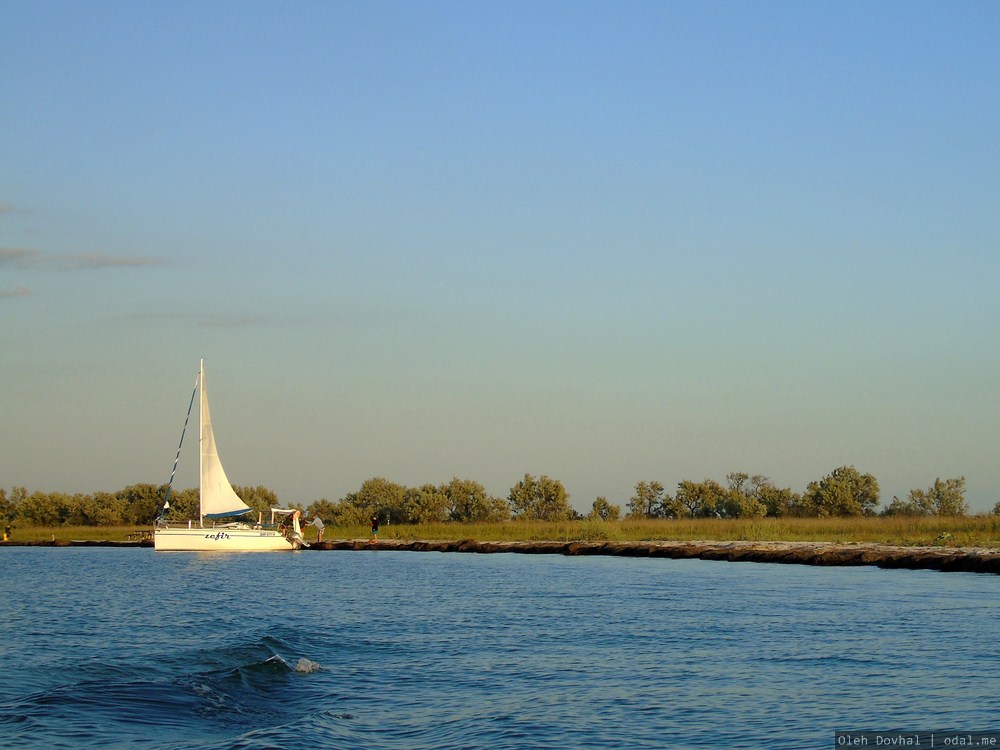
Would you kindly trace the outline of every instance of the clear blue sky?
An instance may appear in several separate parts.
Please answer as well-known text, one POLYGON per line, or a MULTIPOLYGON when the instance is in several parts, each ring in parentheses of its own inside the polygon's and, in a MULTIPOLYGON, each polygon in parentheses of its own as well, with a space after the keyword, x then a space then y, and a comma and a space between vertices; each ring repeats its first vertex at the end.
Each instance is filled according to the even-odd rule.
MULTIPOLYGON (((966 476, 973 510, 988 510, 1000 497, 1000 45, 1000 5, 994 2, 60 2, 0 1, 0 487, 85 493, 168 479, 200 356, 205 358, 220 453, 233 483, 271 487, 288 503, 340 498, 374 475, 409 485, 473 478, 501 497, 526 473, 561 479, 581 511, 599 495, 625 505, 637 481, 724 480, 727 471, 760 473, 797 491, 843 464, 877 476, 884 503, 942 477, 966 476)), ((187 455, 177 481, 195 487, 197 458, 187 455)))

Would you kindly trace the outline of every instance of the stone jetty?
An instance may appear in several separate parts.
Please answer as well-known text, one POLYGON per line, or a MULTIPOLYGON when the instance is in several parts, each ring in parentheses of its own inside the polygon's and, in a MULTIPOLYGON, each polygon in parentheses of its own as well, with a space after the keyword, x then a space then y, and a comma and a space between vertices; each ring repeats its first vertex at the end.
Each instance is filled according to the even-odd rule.
POLYGON ((679 559, 690 559, 827 566, 876 566, 884 568, 923 569, 961 572, 1000 573, 1000 549, 986 548, 914 547, 893 546, 870 543, 842 544, 823 542, 686 541, 656 541, 642 542, 588 541, 486 542, 471 540, 447 541, 413 541, 387 540, 373 543, 357 540, 334 540, 313 544, 308 550, 344 550, 367 551, 389 550, 421 552, 556 554, 571 556, 593 555, 679 559))
MULTIPOLYGON (((447 541, 389 539, 371 543, 364 540, 332 540, 311 544, 305 551, 393 551, 470 553, 555 554, 571 556, 596 555, 627 557, 686 559, 828 566, 875 566, 884 568, 925 569, 952 572, 971 572, 1000 574, 1000 548, 907 547, 869 543, 718 541, 507 541, 483 541, 469 540, 447 541)), ((105 547, 152 547, 152 541, 64 541, 5 542, 1 546, 72 547, 82 546, 105 547)))

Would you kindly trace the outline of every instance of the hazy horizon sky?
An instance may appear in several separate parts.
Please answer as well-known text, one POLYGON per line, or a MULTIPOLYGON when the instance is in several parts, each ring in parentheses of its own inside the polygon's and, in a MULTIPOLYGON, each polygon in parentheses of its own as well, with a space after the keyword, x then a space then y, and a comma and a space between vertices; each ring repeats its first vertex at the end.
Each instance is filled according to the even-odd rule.
MULTIPOLYGON (((796 491, 845 464, 878 478, 884 504, 942 478, 965 476, 972 510, 989 510, 1000 497, 1000 354, 1000 145, 1000 6, 992 2, 157 2, 0 2, 0 488, 89 493, 168 479, 200 357, 204 357, 220 454, 234 484, 268 486, 285 502, 336 501, 374 475, 412 486, 468 477, 501 497, 527 473, 560 479, 582 512, 600 495, 624 507, 637 481, 723 480, 731 470, 763 475, 796 491)), ((196 486, 197 456, 186 455, 177 474, 179 487, 196 486)))

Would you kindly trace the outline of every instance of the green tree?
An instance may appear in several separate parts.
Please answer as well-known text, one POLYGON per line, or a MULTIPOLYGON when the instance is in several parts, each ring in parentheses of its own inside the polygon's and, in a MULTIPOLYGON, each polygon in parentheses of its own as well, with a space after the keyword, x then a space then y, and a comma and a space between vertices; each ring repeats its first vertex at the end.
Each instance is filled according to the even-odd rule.
POLYGON ((611 504, 605 497, 601 496, 593 501, 592 509, 587 518, 592 520, 611 521, 616 521, 620 519, 621 513, 621 509, 619 505, 611 504))
POLYGON ((803 508, 807 515, 820 516, 845 516, 874 515, 879 501, 879 486, 874 476, 870 474, 861 474, 852 466, 841 466, 822 479, 809 484, 803 498, 803 508))
MULTIPOLYGON (((263 486, 238 486, 234 485, 233 490, 242 501, 251 508, 255 520, 259 514, 269 519, 271 507, 281 507, 281 504, 275 492, 263 486)), ((300 505, 289 505, 301 509, 300 505)))
POLYGON ((510 506, 501 498, 489 495, 483 485, 472 480, 460 479, 456 477, 447 485, 443 485, 442 489, 448 499, 449 507, 449 518, 453 521, 487 523, 504 521, 510 517, 510 506))
POLYGON ((115 526, 124 525, 125 506, 123 502, 113 494, 106 492, 97 492, 92 498, 92 509, 89 514, 94 525, 103 526, 115 526))
POLYGON ((116 497, 125 503, 125 509, 123 515, 123 522, 129 525, 152 525, 162 508, 166 492, 166 485, 136 484, 125 488, 116 493, 116 497))
POLYGON ((801 501, 801 497, 789 488, 779 489, 767 476, 760 474, 753 475, 743 472, 732 472, 727 475, 728 490, 735 495, 732 501, 738 506, 740 516, 759 517, 763 506, 764 515, 775 517, 793 515, 793 510, 801 501))
MULTIPOLYGON (((95 526, 104 525, 108 520, 107 515, 101 513, 102 507, 98 498, 108 493, 99 493, 90 496, 77 495, 75 499, 66 522, 71 525, 84 526, 95 526)), ((104 502, 103 508, 109 508, 113 511, 115 505, 125 506, 118 499, 108 495, 112 502, 104 502)), ((120 520, 120 513, 115 517, 120 520)), ((112 522, 105 525, 116 525, 112 522)))
POLYGON ((751 476, 741 472, 733 472, 727 475, 728 489, 728 496, 723 503, 723 509, 720 514, 727 517, 762 517, 768 514, 768 507, 764 500, 765 488, 773 487, 767 477, 762 475, 751 476))
POLYGON ((418 488, 405 488, 402 502, 393 519, 398 523, 430 523, 443 521, 447 518, 449 501, 442 488, 431 484, 426 484, 418 488))
POLYGON ((730 499, 728 490, 717 482, 706 478, 703 482, 694 482, 687 480, 680 482, 675 496, 677 501, 686 514, 695 517, 721 516, 728 513, 727 501, 730 499))
POLYGON ((883 511, 883 515, 926 516, 965 516, 969 510, 965 498, 965 476, 943 480, 936 478, 933 486, 925 490, 919 489, 911 489, 906 501, 895 497, 888 507, 883 511))
POLYGON ((965 498, 966 480, 964 476, 942 480, 936 477, 933 487, 926 491, 932 497, 937 516, 965 516, 968 512, 969 508, 965 498))
POLYGON ((514 517, 529 520, 559 521, 571 518, 575 515, 568 501, 569 496, 561 482, 543 475, 537 479, 529 474, 525 474, 524 479, 512 487, 508 498, 514 517))
POLYGON ((350 494, 332 504, 333 513, 323 517, 325 521, 337 526, 365 525, 374 511, 367 513, 364 505, 358 505, 355 499, 357 493, 350 494))
POLYGON ((375 477, 365 481, 358 492, 350 493, 336 505, 335 525, 351 525, 366 524, 372 515, 378 513, 383 520, 395 522, 403 516, 403 507, 406 491, 405 487, 381 477, 375 477))
POLYGON ((171 492, 169 501, 171 506, 167 513, 169 518, 180 519, 197 519, 199 515, 200 503, 199 488, 188 488, 183 490, 176 490, 171 492))
POLYGON ((898 496, 894 496, 891 502, 882 512, 882 516, 919 516, 930 515, 925 509, 914 504, 911 499, 904 500, 899 498, 898 496))
POLYGON ((795 515, 796 510, 801 504, 802 500, 800 495, 789 488, 780 489, 771 483, 760 488, 758 499, 764 504, 767 516, 776 517, 781 517, 795 515))
POLYGON ((22 500, 18 505, 18 518, 29 525, 54 526, 62 524, 69 515, 69 509, 66 497, 58 493, 42 493, 36 491, 22 500))
POLYGON ((701 482, 683 481, 677 486, 676 501, 682 511, 693 517, 709 517, 713 516, 722 518, 761 517, 766 514, 767 508, 757 495, 766 478, 757 477, 752 481, 748 474, 732 473, 727 478, 730 485, 724 486, 715 480, 707 479, 701 482))
POLYGON ((18 514, 19 506, 27 496, 27 491, 25 487, 20 487, 14 486, 11 490, 9 498, 4 490, 0 487, 0 516, 9 521, 13 521, 18 514))
POLYGON ((635 486, 635 492, 628 502, 628 518, 659 518, 665 516, 665 503, 669 502, 669 496, 665 496, 664 487, 659 481, 639 481, 635 486))

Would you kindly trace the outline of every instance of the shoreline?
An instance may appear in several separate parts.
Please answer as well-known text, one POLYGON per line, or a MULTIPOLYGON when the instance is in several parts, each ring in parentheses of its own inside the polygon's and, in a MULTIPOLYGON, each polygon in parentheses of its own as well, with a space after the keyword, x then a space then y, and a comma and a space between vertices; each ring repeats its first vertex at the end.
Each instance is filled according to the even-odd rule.
MULTIPOLYGON (((301 551, 381 551, 541 554, 557 554, 569 556, 589 555, 706 560, 823 566, 873 566, 885 568, 1000 574, 1000 548, 907 547, 868 543, 715 541, 663 541, 633 542, 597 541, 533 541, 487 542, 472 540, 442 541, 420 540, 384 540, 373 543, 353 538, 312 543, 301 551)), ((16 541, 0 542, 0 547, 153 547, 152 541, 16 541)))
POLYGON ((499 553, 585 555, 705 560, 824 566, 873 566, 885 568, 937 570, 947 572, 970 572, 1000 574, 1000 548, 905 547, 870 543, 841 544, 830 542, 677 541, 621 542, 605 541, 537 542, 483 542, 472 540, 448 541, 406 541, 388 540, 375 543, 359 540, 339 540, 315 543, 307 550, 392 550, 422 552, 459 552, 484 554, 499 553))

